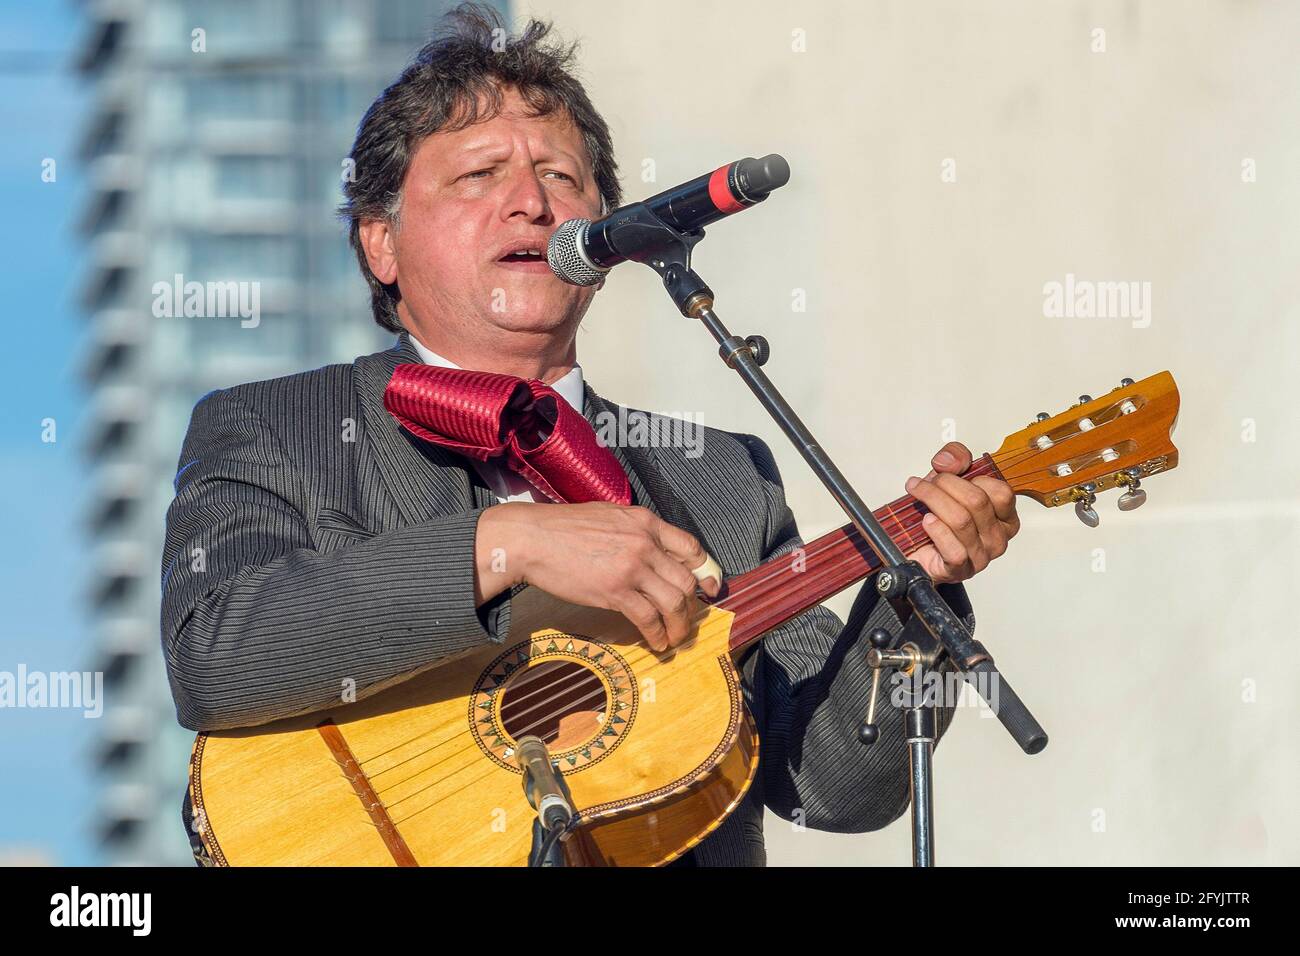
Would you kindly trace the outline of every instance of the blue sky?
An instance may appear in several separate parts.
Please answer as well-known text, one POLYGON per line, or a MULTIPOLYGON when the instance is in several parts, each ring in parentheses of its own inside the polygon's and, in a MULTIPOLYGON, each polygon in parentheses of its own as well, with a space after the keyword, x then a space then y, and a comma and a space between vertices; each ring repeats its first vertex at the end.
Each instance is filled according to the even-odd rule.
MULTIPOLYGON (((0 522, 7 546, 0 552, 0 671, 14 672, 21 662, 31 671, 87 670, 93 666, 85 617, 85 542, 78 536, 85 505, 78 441, 84 398, 75 374, 86 318, 75 309, 74 294, 80 275, 80 255, 73 226, 82 176, 73 152, 82 116, 83 86, 70 68, 71 47, 80 33, 75 4, 60 2, 0 5, 0 181, 7 228, 0 230, 0 291, 7 311, 0 395, 0 522), (57 421, 57 442, 41 442, 41 422, 48 417, 57 421), (56 181, 42 182, 42 161, 56 159, 56 181)), ((0 855, 33 849, 59 865, 98 863, 88 827, 94 793, 88 771, 95 722, 75 711, 4 709, 0 715, 0 855)))

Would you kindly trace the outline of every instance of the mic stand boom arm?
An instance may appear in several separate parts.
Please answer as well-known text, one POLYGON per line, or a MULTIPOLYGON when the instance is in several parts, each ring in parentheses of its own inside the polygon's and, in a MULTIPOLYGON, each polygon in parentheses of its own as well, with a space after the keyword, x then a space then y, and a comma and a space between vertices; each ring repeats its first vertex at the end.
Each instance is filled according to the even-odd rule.
POLYGON ((997 670, 991 656, 939 594, 933 582, 917 562, 908 560, 761 368, 771 352, 762 336, 739 337, 730 333, 714 311, 714 293, 690 266, 691 249, 705 236, 703 228, 686 234, 673 229, 643 205, 628 208, 626 217, 610 227, 609 235, 620 254, 654 268, 681 314, 700 320, 718 342, 721 359, 738 373, 832 495, 883 564, 875 585, 882 597, 907 600, 922 623, 962 673, 980 675, 982 680, 970 680, 1020 747, 1028 754, 1038 753, 1048 744, 1046 733, 997 670))

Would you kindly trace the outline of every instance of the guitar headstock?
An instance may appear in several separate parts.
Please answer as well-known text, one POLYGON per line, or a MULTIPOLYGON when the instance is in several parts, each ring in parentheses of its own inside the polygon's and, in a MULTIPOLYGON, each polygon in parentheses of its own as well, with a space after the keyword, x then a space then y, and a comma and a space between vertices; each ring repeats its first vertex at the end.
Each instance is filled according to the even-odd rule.
POLYGON ((1175 468, 1179 452, 1169 439, 1178 417, 1179 395, 1172 375, 1166 370, 1137 382, 1127 379, 1109 393, 1096 399, 1082 395, 1080 403, 1053 417, 1043 413, 1027 427, 1007 437, 992 459, 1014 490, 1049 507, 1073 503, 1083 523, 1095 527, 1099 519, 1093 507, 1097 493, 1118 486, 1126 489, 1119 502, 1120 510, 1132 510, 1145 502, 1146 492, 1140 488, 1142 478, 1175 468))

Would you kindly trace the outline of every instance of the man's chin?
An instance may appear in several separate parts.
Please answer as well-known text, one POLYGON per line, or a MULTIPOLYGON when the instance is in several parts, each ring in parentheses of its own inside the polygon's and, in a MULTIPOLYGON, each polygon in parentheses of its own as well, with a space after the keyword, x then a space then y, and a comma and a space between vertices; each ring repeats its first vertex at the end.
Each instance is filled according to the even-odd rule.
POLYGON ((551 275, 549 282, 528 275, 521 281, 505 283, 491 291, 490 306, 485 316, 488 322, 501 328, 524 332, 536 332, 559 331, 572 328, 586 311, 590 303, 593 292, 564 284, 551 275))
POLYGON ((486 322, 501 329, 513 332, 541 334, 570 334, 576 323, 574 302, 567 300, 559 301, 543 299, 530 301, 515 310, 490 311, 483 317, 486 322))

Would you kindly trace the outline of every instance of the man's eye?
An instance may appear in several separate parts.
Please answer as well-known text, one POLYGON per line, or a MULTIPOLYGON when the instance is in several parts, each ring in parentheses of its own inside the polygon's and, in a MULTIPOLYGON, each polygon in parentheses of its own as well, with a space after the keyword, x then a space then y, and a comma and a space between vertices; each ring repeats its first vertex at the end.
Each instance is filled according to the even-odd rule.
POLYGON ((546 175, 552 175, 561 177, 571 183, 574 182, 574 178, 567 174, 556 170, 547 171, 546 175))
POLYGON ((461 178, 470 179, 491 175, 491 169, 482 169, 480 170, 476 170, 465 174, 461 178))

